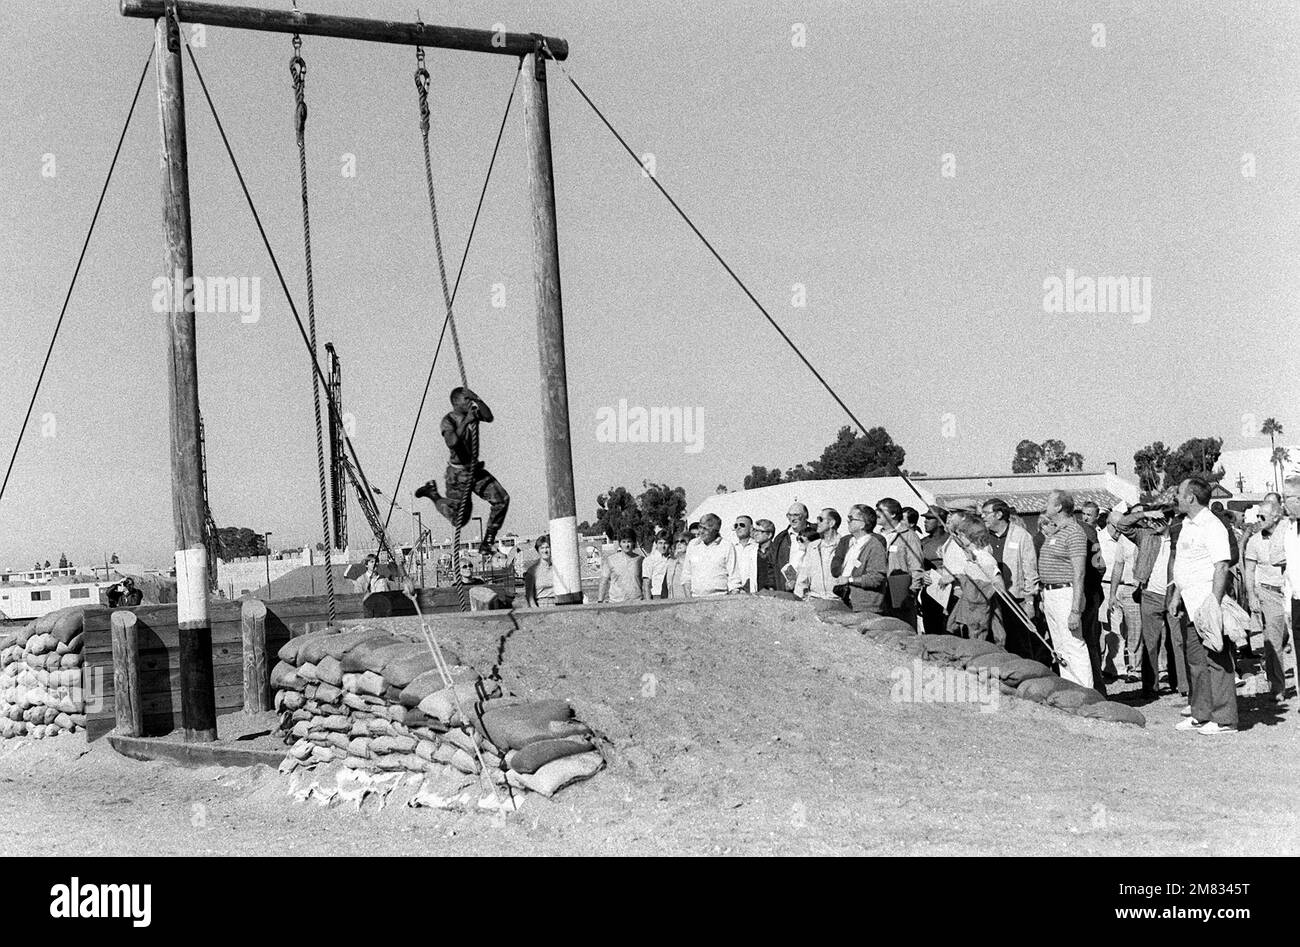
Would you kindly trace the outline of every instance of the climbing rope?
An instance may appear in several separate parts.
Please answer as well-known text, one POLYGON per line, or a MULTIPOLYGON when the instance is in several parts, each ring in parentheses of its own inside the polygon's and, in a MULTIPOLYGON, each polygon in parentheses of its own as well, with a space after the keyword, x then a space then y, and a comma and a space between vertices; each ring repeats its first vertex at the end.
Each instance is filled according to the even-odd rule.
MULTIPOLYGON (((428 99, 430 75, 425 66, 425 53, 422 46, 416 46, 417 65, 414 80, 418 95, 423 156, 426 181, 440 282, 446 311, 446 320, 451 330, 452 342, 462 386, 468 388, 468 380, 454 315, 452 294, 448 279, 442 245, 429 146, 430 114, 428 99)), ((461 531, 468 521, 470 498, 478 463, 478 420, 471 420, 466 428, 470 451, 469 482, 461 495, 454 523, 452 571, 457 594, 462 610, 469 610, 468 593, 460 575, 461 551, 461 531)), ((452 490, 449 482, 446 489, 452 490)))
MULTIPOLYGON (((482 185, 476 208, 451 294, 453 304, 456 299, 480 216, 501 144, 522 68, 523 60, 521 56, 520 66, 515 74, 486 173, 482 185)), ((389 509, 384 521, 386 527, 391 519, 423 413, 439 356, 450 320, 445 316, 412 428, 397 480, 391 495, 389 509)))
MULTIPOLYGON (((314 288, 309 209, 305 138, 307 107, 305 100, 305 79, 307 66, 300 54, 302 40, 296 32, 291 39, 294 51, 290 64, 296 102, 296 139, 298 144, 306 275, 309 342, 314 363, 318 353, 316 323, 314 308, 314 288)), ((325 572, 329 623, 333 625, 336 618, 336 607, 333 580, 331 550, 333 544, 330 527, 327 477, 325 462, 320 394, 321 383, 313 371, 312 380, 315 435, 324 546, 325 572)))

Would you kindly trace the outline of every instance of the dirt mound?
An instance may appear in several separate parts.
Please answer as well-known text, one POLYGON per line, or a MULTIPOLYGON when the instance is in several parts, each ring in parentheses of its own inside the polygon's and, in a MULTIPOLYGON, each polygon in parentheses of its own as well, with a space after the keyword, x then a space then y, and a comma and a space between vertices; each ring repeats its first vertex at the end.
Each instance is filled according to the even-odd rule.
POLYGON ((375 815, 291 802, 283 777, 137 763, 115 756, 103 741, 79 761, 70 740, 0 752, 0 852, 33 853, 444 854, 808 854, 1276 854, 1300 852, 1300 721, 1248 710, 1239 735, 1211 738, 1173 731, 1181 704, 1177 697, 1141 704, 1148 729, 1088 719, 958 682, 972 679, 964 670, 920 662, 890 642, 876 643, 853 629, 819 622, 807 606, 782 600, 729 599, 648 610, 617 608, 521 613, 518 623, 437 617, 439 636, 469 664, 486 673, 499 662, 503 687, 523 697, 569 699, 577 715, 606 737, 610 770, 550 801, 536 800, 504 820, 393 806, 375 815))

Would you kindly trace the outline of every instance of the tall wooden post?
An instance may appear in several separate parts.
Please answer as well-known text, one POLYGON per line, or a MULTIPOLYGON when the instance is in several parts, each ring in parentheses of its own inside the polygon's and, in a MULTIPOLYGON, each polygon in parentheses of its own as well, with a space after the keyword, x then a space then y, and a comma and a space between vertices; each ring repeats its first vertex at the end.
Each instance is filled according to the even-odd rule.
POLYGON ((548 489, 549 534, 551 543, 556 604, 579 604, 582 600, 570 434, 560 275, 545 58, 539 37, 532 53, 525 58, 523 79, 531 205, 544 450, 548 489))
POLYGON ((195 326, 192 297, 185 290, 192 286, 191 226, 182 70, 182 44, 173 4, 169 2, 164 15, 155 22, 155 56, 161 133, 162 195, 165 242, 164 272, 171 288, 167 304, 169 406, 172 492, 180 656, 180 685, 184 736, 187 741, 209 741, 217 739, 211 631, 207 613, 208 567, 204 536, 204 513, 199 426, 195 326))

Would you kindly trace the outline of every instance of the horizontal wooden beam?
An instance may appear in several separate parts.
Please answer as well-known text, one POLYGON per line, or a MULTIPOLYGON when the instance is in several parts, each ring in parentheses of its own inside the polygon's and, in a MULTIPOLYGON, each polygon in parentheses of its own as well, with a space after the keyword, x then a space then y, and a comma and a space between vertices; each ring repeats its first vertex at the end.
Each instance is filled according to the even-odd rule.
MULTIPOLYGON (((179 0, 175 5, 181 23, 200 24, 254 30, 309 35, 517 56, 534 52, 533 34, 525 32, 501 32, 318 14, 289 10, 276 10, 179 0)), ((164 0, 120 0, 120 14, 131 17, 156 18, 163 16, 165 7, 164 0)), ((568 42, 562 39, 546 37, 545 42, 555 60, 568 58, 568 42)))

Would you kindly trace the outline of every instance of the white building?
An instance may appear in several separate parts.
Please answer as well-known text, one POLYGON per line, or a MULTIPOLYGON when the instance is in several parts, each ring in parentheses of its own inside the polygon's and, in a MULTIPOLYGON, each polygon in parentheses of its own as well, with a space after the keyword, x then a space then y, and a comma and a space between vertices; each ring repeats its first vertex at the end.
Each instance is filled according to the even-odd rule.
POLYGON ((32 584, 24 582, 0 583, 0 617, 11 619, 28 619, 40 617, 54 610, 75 605, 98 605, 101 601, 100 591, 113 584, 93 581, 89 582, 32 584))
POLYGON ((1287 477, 1300 475, 1300 445, 1279 445, 1287 451, 1289 458, 1279 470, 1271 464, 1272 448, 1267 446, 1220 452, 1219 463, 1224 470, 1224 476, 1220 482, 1225 488, 1236 494, 1257 495, 1279 490, 1287 477))

